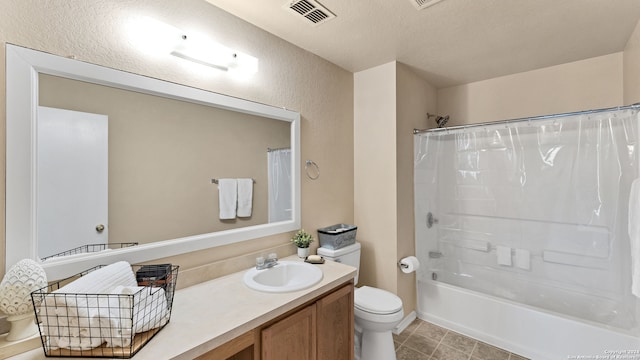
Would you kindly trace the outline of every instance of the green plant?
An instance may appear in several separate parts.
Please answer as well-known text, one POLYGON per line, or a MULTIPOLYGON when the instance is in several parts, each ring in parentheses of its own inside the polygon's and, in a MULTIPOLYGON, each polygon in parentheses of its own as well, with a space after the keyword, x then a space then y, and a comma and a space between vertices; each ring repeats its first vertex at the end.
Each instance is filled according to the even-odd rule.
POLYGON ((305 231, 304 229, 300 229, 292 238, 291 240, 297 247, 302 248, 308 248, 310 244, 314 241, 313 236, 305 231))

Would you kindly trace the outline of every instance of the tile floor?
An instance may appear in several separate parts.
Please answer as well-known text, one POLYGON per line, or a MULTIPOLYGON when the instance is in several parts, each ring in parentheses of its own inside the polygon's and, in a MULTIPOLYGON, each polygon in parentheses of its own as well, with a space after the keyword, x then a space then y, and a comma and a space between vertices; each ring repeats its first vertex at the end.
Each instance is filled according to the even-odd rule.
POLYGON ((416 319, 413 323, 406 328, 400 335, 393 335, 396 348, 397 360, 528 360, 525 358, 446 329, 422 320, 416 319))

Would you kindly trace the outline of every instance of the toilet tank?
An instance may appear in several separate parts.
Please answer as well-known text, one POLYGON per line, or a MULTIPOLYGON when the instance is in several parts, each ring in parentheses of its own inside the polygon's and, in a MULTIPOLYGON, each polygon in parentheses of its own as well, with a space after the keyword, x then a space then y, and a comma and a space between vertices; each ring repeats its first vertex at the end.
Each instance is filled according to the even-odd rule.
POLYGON ((357 284, 358 280, 360 260, 361 246, 359 242, 353 244, 336 250, 321 247, 317 249, 317 254, 325 258, 325 259, 341 263, 355 267, 357 270, 354 280, 354 284, 357 284))

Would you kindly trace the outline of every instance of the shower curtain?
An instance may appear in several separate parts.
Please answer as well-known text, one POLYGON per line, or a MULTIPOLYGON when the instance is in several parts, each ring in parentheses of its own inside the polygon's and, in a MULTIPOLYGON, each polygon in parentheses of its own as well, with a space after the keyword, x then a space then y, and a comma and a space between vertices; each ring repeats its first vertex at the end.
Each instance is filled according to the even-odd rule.
POLYGON ((267 153, 268 157, 268 178, 269 188, 268 192, 269 198, 269 210, 268 215, 269 219, 269 223, 288 220, 292 220, 292 205, 291 162, 291 148, 283 149, 269 149, 267 153))
POLYGON ((426 264, 418 273, 418 281, 440 281, 559 313, 625 329, 638 328, 638 300, 631 292, 633 265, 631 253, 632 245, 640 240, 629 236, 629 221, 640 223, 640 219, 629 219, 629 206, 637 203, 640 199, 630 199, 631 185, 638 177, 638 107, 629 107, 598 111, 428 131, 415 135, 415 184, 416 248, 420 261, 426 264))

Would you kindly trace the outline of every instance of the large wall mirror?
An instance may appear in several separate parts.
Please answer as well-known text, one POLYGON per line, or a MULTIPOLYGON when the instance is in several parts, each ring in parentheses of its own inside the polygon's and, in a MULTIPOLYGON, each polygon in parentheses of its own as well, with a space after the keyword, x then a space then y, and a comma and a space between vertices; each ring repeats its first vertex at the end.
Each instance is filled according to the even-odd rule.
POLYGON ((295 112, 82 62, 7 44, 7 100, 6 263, 8 268, 23 258, 41 258, 50 279, 57 279, 100 264, 121 260, 142 262, 294 230, 300 228, 299 114, 295 112), (249 215, 246 210, 247 195, 238 188, 238 203, 244 202, 243 214, 238 208, 238 216, 222 216, 220 196, 228 196, 220 181, 227 178, 244 180, 244 191, 250 181, 249 215))

